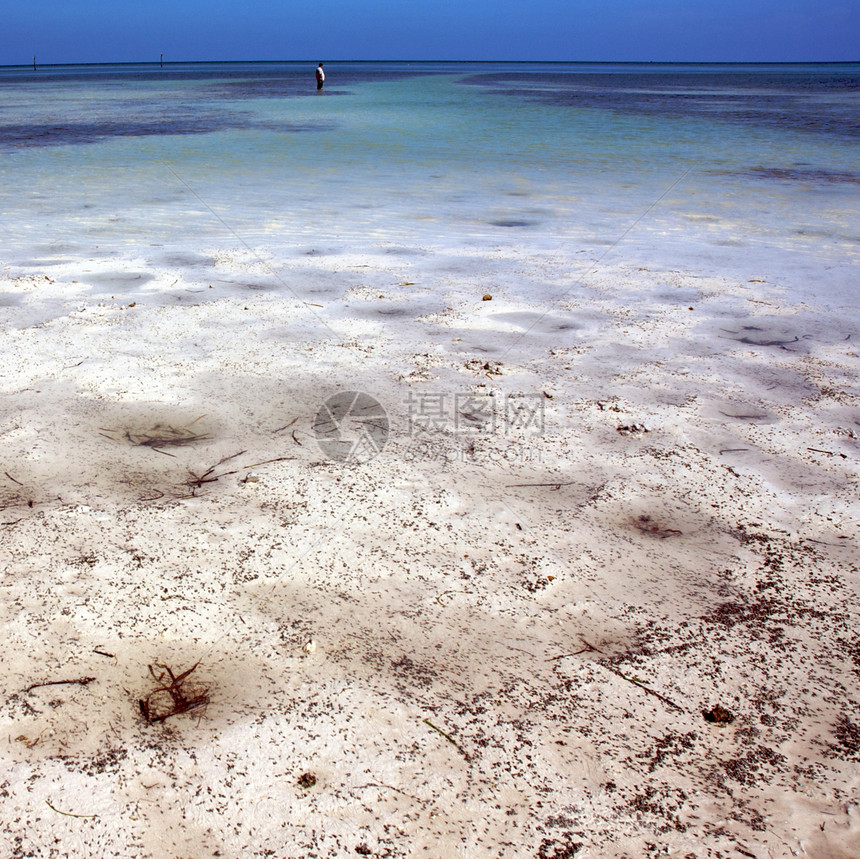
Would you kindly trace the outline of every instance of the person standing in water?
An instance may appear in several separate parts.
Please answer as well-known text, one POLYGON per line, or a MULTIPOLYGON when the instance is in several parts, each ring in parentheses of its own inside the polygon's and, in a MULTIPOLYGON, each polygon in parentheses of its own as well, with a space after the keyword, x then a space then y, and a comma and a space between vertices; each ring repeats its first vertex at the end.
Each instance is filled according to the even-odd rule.
POLYGON ((318 91, 323 89, 325 79, 325 75, 322 62, 320 62, 316 70, 316 75, 317 89, 318 91))

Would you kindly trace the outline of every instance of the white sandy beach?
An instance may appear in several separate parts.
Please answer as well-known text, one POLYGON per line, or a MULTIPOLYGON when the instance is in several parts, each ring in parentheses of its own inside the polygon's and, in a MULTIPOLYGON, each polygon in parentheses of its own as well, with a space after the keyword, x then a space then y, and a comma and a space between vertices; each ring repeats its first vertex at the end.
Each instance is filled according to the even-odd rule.
POLYGON ((580 271, 522 244, 445 262, 380 245, 350 253, 302 252, 276 259, 264 248, 195 247, 200 264, 181 275, 153 257, 47 262, 37 276, 6 266, 1 275, 0 527, 2 575, 2 856, 252 857, 702 857, 855 857, 860 849, 860 719, 857 714, 858 464, 860 421, 856 319, 796 302, 758 270, 741 280, 602 261, 586 247, 580 271), (366 391, 383 405, 391 422, 387 445, 368 462, 343 464, 326 458, 313 433, 320 403, 338 391, 366 391), (157 688, 148 665, 192 671, 187 694, 207 695, 209 704, 149 725, 138 704, 157 688), (527 299, 519 281, 549 283, 555 298, 527 299), (718 704, 735 718, 724 725, 703 718, 718 704))

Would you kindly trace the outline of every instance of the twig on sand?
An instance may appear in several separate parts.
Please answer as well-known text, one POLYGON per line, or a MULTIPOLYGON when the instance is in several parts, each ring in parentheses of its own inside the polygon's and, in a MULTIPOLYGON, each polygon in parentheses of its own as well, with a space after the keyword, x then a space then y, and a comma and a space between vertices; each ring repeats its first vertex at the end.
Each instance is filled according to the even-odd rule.
POLYGON ((245 470, 257 467, 262 465, 269 464, 282 461, 292 460, 294 457, 287 456, 283 456, 251 464, 251 465, 242 466, 242 469, 245 470))
POLYGON ((296 431, 294 430, 291 434, 293 440, 297 445, 302 446, 301 442, 298 439, 296 435, 296 431))
POLYGON ((23 483, 22 483, 16 479, 8 472, 4 472, 5 476, 11 480, 13 482, 20 486, 23 486, 23 483))
POLYGON ((216 474, 215 469, 247 452, 243 450, 223 458, 217 463, 199 475, 189 470, 190 478, 184 484, 192 489, 191 495, 186 497, 195 497, 197 489, 202 488, 204 484, 213 483, 224 477, 237 474, 241 471, 245 471, 262 465, 294 459, 289 456, 278 457, 242 466, 237 469, 216 474))
POLYGON ((185 483, 194 489, 200 488, 206 483, 216 482, 221 477, 237 473, 237 471, 229 471, 218 475, 212 474, 219 466, 247 452, 243 450, 223 458, 200 475, 190 471, 191 479, 185 483))
POLYGON ((45 800, 46 805, 54 811, 59 814, 75 818, 96 818, 99 816, 96 814, 78 814, 67 812, 62 811, 53 806, 48 800, 45 800))
POLYGON ((720 414, 721 414, 727 417, 744 420, 760 420, 764 419, 768 416, 764 414, 733 414, 720 410, 720 414))
POLYGON ((621 678, 631 683, 641 689, 645 692, 657 698, 672 708, 680 712, 684 712, 683 708, 678 705, 670 699, 658 692, 646 686, 637 679, 626 675, 614 668, 603 663, 599 663, 607 670, 621 678))
POLYGON ((298 416, 291 421, 287 424, 273 431, 273 435, 279 433, 289 428, 298 421, 298 416))
POLYGON ((84 677, 80 678, 64 680, 50 681, 39 683, 35 683, 28 687, 26 691, 29 692, 36 688, 57 685, 76 684, 85 686, 97 679, 94 677, 84 677))
POLYGON ((516 484, 508 485, 504 488, 543 487, 551 487, 556 490, 563 486, 574 485, 574 480, 569 482, 538 483, 516 484))
MULTIPOLYGON (((806 542, 818 544, 827 546, 832 547, 841 548, 846 547, 846 544, 833 543, 812 538, 802 538, 800 542, 806 542)), ((851 539, 843 535, 838 535, 836 539, 851 539)))
POLYGON ((208 475, 216 468, 220 465, 233 459, 245 453, 247 451, 243 450, 234 454, 227 456, 223 458, 217 463, 213 466, 208 469, 204 474, 204 476, 208 475))
POLYGON ((561 654, 548 659, 545 661, 557 661, 572 656, 580 655, 581 653, 592 652, 603 653, 598 648, 592 645, 583 638, 580 637, 581 642, 586 646, 576 652, 561 654))
POLYGON ((443 606, 447 606, 449 604, 442 601, 442 597, 443 597, 449 594, 468 594, 473 593, 473 591, 463 590, 447 590, 436 596, 437 603, 443 606))
POLYGON ((467 751, 448 734, 425 718, 421 720, 427 725, 446 739, 462 754, 467 762, 471 762, 471 758, 467 751))
POLYGON ((808 451, 820 453, 829 456, 839 456, 844 459, 847 459, 847 455, 841 452, 834 452, 808 447, 807 448, 808 451))

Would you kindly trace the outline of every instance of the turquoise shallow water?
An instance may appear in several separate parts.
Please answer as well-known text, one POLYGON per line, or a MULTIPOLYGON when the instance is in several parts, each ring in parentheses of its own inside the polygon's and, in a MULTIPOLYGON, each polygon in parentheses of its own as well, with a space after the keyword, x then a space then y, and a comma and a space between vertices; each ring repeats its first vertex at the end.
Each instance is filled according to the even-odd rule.
POLYGON ((631 66, 503 64, 329 64, 326 91, 315 93, 312 67, 284 64, 70 67, 0 70, 0 219, 6 264, 18 266, 98 253, 131 256, 150 246, 185 248, 264 244, 277 255, 314 244, 332 252, 386 244, 426 249, 510 244, 564 256, 584 251, 739 277, 763 272, 799 294, 823 302, 852 303, 854 270, 860 254, 860 66, 631 66))

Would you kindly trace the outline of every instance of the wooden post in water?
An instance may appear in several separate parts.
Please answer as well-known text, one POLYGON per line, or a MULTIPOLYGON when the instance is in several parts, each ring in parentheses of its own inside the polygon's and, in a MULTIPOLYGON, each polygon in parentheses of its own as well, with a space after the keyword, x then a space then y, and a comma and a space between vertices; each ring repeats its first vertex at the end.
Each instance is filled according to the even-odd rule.
POLYGON ((34 55, 33 60, 33 70, 36 71, 37 69, 36 61, 36 57, 34 55))
POLYGON ((163 53, 161 53, 160 58, 160 67, 163 68, 163 53))

